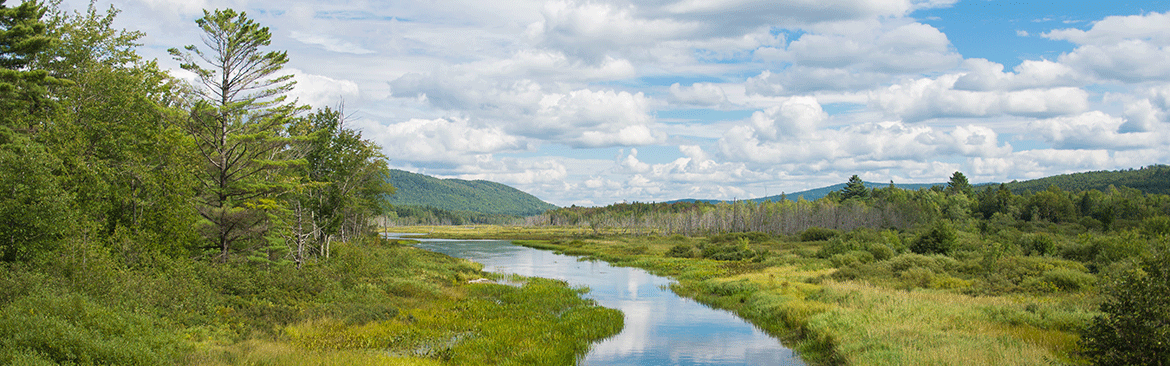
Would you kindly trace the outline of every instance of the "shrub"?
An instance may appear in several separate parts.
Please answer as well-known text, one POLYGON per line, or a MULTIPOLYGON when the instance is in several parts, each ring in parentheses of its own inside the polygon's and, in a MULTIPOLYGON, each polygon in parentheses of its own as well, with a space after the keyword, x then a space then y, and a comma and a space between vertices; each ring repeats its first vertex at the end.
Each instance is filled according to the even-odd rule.
POLYGON ((1164 365, 1170 358, 1170 316, 1170 302, 1165 301, 1170 295, 1170 253, 1163 251, 1150 260, 1144 262, 1139 270, 1129 271, 1105 288, 1106 301, 1101 305, 1102 315, 1096 317, 1083 333, 1082 342, 1085 356, 1096 365, 1164 365))
POLYGON ((665 254, 666 257, 683 258, 689 258, 694 257, 694 250, 692 246, 688 244, 677 244, 670 248, 665 254))
POLYGON ((1067 268, 1058 268, 1045 272, 1042 277, 1043 281, 1054 285, 1057 289, 1067 291, 1077 291, 1089 288, 1096 282, 1096 278, 1091 274, 1067 268))
POLYGON ((1039 233, 1035 234, 1026 234, 1020 237, 1019 246, 1026 255, 1036 255, 1047 256, 1055 253, 1056 249, 1055 241, 1051 235, 1043 233, 1039 233))
POLYGON ((915 253, 924 254, 945 254, 954 249, 956 241, 956 235, 953 228, 944 221, 940 220, 934 223, 931 228, 922 234, 911 244, 909 249, 915 253))
POLYGON ((35 361, 44 364, 144 365, 168 365, 183 357, 190 349, 180 336, 145 316, 123 309, 113 309, 102 306, 81 295, 63 295, 40 293, 20 298, 0 310, 0 364, 35 361))
POLYGON ((840 234, 840 232, 836 230, 817 227, 811 227, 800 233, 800 240, 805 242, 814 241, 821 241, 828 240, 840 234))

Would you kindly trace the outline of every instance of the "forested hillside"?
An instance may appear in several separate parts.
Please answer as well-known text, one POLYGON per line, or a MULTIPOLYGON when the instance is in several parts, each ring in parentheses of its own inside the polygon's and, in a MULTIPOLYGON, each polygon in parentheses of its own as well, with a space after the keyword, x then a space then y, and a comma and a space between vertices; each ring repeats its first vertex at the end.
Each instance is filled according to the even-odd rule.
POLYGON ((530 216, 539 214, 557 207, 529 194, 502 184, 480 180, 472 181, 456 179, 441 179, 400 170, 391 170, 389 181, 399 192, 388 197, 388 203, 396 207, 408 206, 419 207, 431 207, 453 212, 469 212, 496 215, 530 216))
POLYGON ((1066 191, 1079 191, 1092 190, 1107 191, 1110 186, 1134 188, 1145 193, 1170 194, 1170 166, 1164 165, 1153 165, 1147 167, 1126 170, 1086 172, 1060 175, 1025 181, 1007 183, 1007 187, 1017 194, 1025 192, 1036 192, 1045 190, 1050 186, 1054 185, 1066 191))

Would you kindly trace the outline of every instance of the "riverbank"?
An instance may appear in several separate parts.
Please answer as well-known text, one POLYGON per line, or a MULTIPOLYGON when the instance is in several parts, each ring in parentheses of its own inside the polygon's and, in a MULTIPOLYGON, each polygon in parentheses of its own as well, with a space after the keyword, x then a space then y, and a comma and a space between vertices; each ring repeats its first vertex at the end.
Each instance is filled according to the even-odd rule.
POLYGON ((121 265, 95 248, 81 248, 45 256, 29 263, 0 265, 0 364, 48 365, 62 362, 78 364, 193 365, 327 365, 350 364, 377 365, 571 365, 594 341, 614 335, 622 329, 622 314, 581 298, 581 292, 559 281, 526 277, 521 287, 469 281, 493 276, 474 263, 419 249, 402 242, 371 239, 359 242, 335 244, 331 258, 307 263, 303 270, 290 266, 264 266, 246 262, 219 264, 162 257, 143 258, 134 266, 121 265))
POLYGON ((1081 364, 1076 355, 1079 329, 1095 315, 1097 297, 1089 291, 1020 292, 1000 295, 972 295, 970 281, 947 275, 947 267, 961 264, 948 257, 890 252, 884 261, 894 267, 889 281, 872 276, 843 276, 842 268, 860 268, 839 262, 844 258, 823 255, 830 241, 747 234, 709 238, 603 235, 582 232, 579 228, 539 228, 528 233, 524 228, 479 226, 474 228, 448 227, 394 228, 398 231, 424 232, 436 237, 454 238, 481 237, 516 240, 517 244, 607 261, 614 265, 638 267, 677 279, 673 291, 709 305, 732 311, 762 328, 802 354, 803 360, 820 365, 956 365, 989 364, 1004 365, 1081 364), (697 258, 701 250, 713 251, 703 258, 697 258))

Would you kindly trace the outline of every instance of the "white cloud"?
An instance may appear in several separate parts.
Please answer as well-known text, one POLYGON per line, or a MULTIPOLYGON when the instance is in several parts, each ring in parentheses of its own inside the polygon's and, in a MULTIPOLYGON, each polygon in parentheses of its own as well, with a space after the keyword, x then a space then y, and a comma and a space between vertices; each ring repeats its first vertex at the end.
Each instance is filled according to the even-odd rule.
POLYGON ((1060 62, 1102 79, 1136 83, 1151 80, 1170 80, 1170 13, 1149 13, 1144 15, 1124 16, 1112 16, 1097 22, 1087 31, 1073 28, 1053 30, 1042 35, 1047 38, 1057 40, 1064 40, 1079 44, 1076 49, 1059 57, 1060 62))
POLYGON ((356 98, 360 96, 360 91, 358 86, 355 82, 347 80, 338 80, 323 76, 310 74, 298 69, 284 69, 294 76, 296 83, 295 88, 288 94, 292 98, 298 99, 300 103, 318 108, 327 107, 334 107, 342 101, 346 99, 356 98))
POLYGON ((1088 31, 1074 28, 1054 30, 1043 34, 1044 37, 1057 40, 1064 40, 1079 44, 1095 44, 1099 45, 1115 43, 1133 39, 1147 40, 1156 45, 1170 45, 1170 13, 1162 13, 1152 12, 1143 15, 1123 16, 1110 16, 1094 23, 1088 31))
POLYGON ((407 121, 385 125, 374 122, 363 123, 361 127, 366 136, 383 147, 383 151, 391 161, 403 160, 413 162, 453 165, 473 164, 484 155, 498 152, 523 150, 529 148, 521 138, 508 134, 496 127, 477 127, 462 119, 412 119, 407 121))
POLYGON ((947 74, 934 79, 923 78, 894 85, 883 90, 872 92, 870 96, 870 105, 892 116, 896 116, 909 121, 917 121, 935 118, 960 117, 991 117, 1005 115, 1011 115, 1035 117, 1046 117, 1078 113, 1088 109, 1088 93, 1081 89, 1068 87, 1011 91, 1000 91, 980 92, 954 89, 954 84, 963 76, 960 74, 947 74))
POLYGON ((293 31, 290 36, 300 42, 311 45, 317 45, 331 52, 346 53, 360 55, 372 54, 376 52, 365 48, 350 42, 335 38, 330 36, 293 31))
POLYGON ((1167 143, 1164 137, 1153 133, 1139 132, 1122 133, 1118 131, 1126 120, 1111 116, 1099 111, 1093 111, 1068 117, 1060 117, 1035 121, 1030 125, 1033 132, 1053 144, 1054 149, 1124 149, 1147 148, 1163 146, 1167 143))
POLYGON ((707 107, 712 107, 721 105, 727 102, 727 98, 723 89, 717 85, 710 83, 695 83, 688 87, 683 87, 678 83, 673 83, 670 88, 671 97, 670 101, 675 103, 694 106, 707 107))
POLYGON ((1013 72, 1003 73, 1003 65, 983 59, 968 59, 963 62, 963 68, 970 71, 957 79, 954 84, 954 89, 972 91, 1013 91, 1027 89, 1083 85, 1084 81, 1076 71, 1066 65, 1046 60, 1025 60, 1015 67, 1013 72))

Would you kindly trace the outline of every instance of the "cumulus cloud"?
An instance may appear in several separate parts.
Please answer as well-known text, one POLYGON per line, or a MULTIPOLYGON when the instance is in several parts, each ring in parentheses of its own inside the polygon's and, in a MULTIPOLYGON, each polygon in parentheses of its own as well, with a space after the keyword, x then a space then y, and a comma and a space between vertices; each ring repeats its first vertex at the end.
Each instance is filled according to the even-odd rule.
POLYGON ((284 69, 292 74, 297 84, 289 94, 291 98, 298 99, 300 103, 318 108, 335 106, 347 98, 355 98, 361 95, 358 85, 354 82, 347 80, 339 80, 319 75, 310 74, 298 69, 284 69))
POLYGON ((1028 89, 1083 85, 1084 81, 1076 71, 1067 65, 1046 60, 1025 60, 1015 67, 1012 72, 1003 72, 1004 65, 984 59, 968 59, 963 62, 962 67, 970 71, 957 79, 953 85, 955 90, 980 91, 1012 91, 1028 89))
POLYGON ((683 87, 678 83, 673 83, 670 88, 671 102, 686 105, 705 107, 712 107, 721 105, 727 102, 727 98, 723 89, 717 85, 710 83, 695 83, 688 87, 683 87))
POLYGON ((403 160, 412 162, 438 164, 445 166, 472 164, 486 155, 497 152, 522 150, 528 147, 523 139, 508 134, 498 128, 474 126, 464 119, 412 119, 407 121, 389 124, 366 123, 361 126, 366 136, 383 147, 383 151, 391 161, 403 160))
POLYGON ((989 117, 1007 115, 1034 117, 1048 117, 1078 113, 1088 109, 1088 93, 1079 88, 1065 87, 1008 91, 979 91, 957 90, 954 86, 963 75, 959 74, 947 74, 934 79, 923 78, 894 85, 870 94, 870 105, 890 115, 909 121, 918 121, 935 118, 958 117, 989 117))
POLYGON ((748 92, 763 95, 785 95, 827 90, 834 91, 868 89, 890 81, 896 76, 948 70, 959 64, 963 59, 951 46, 945 34, 928 25, 900 20, 853 22, 844 26, 825 27, 805 33, 785 47, 765 47, 755 51, 756 59, 788 66, 781 72, 767 71, 748 80, 748 92))
POLYGON ((649 114, 653 100, 642 93, 630 93, 625 91, 580 89, 562 93, 546 91, 541 85, 531 80, 492 80, 479 75, 464 73, 439 72, 434 74, 410 73, 390 82, 396 97, 420 97, 435 107, 447 110, 469 112, 483 118, 488 118, 508 133, 580 147, 633 146, 662 142, 667 134, 652 129, 653 117, 649 114))
POLYGON ((1087 31, 1073 28, 1054 30, 1043 34, 1045 38, 1068 41, 1079 45, 1076 49, 1060 56, 1058 61, 1086 73, 1102 79, 1135 83, 1151 80, 1170 80, 1170 13, 1155 13, 1127 16, 1111 16, 1097 22, 1087 31))
POLYGON ((850 165, 865 164, 887 164, 899 161, 924 161, 944 156, 984 157, 1005 155, 1011 152, 1010 145, 999 143, 997 133, 990 128, 971 125, 955 127, 949 131, 938 130, 928 126, 891 122, 866 123, 848 126, 838 129, 820 128, 827 117, 814 98, 790 98, 782 106, 753 114, 747 123, 733 127, 719 141, 720 152, 729 160, 761 164, 850 165))
POLYGON ((1080 115, 1039 120, 1033 122, 1030 127, 1034 134, 1042 137, 1057 149, 1128 149, 1147 148, 1157 146, 1165 146, 1166 140, 1154 133, 1144 132, 1119 132, 1125 122, 1124 118, 1114 117, 1100 111, 1091 111, 1080 115))

